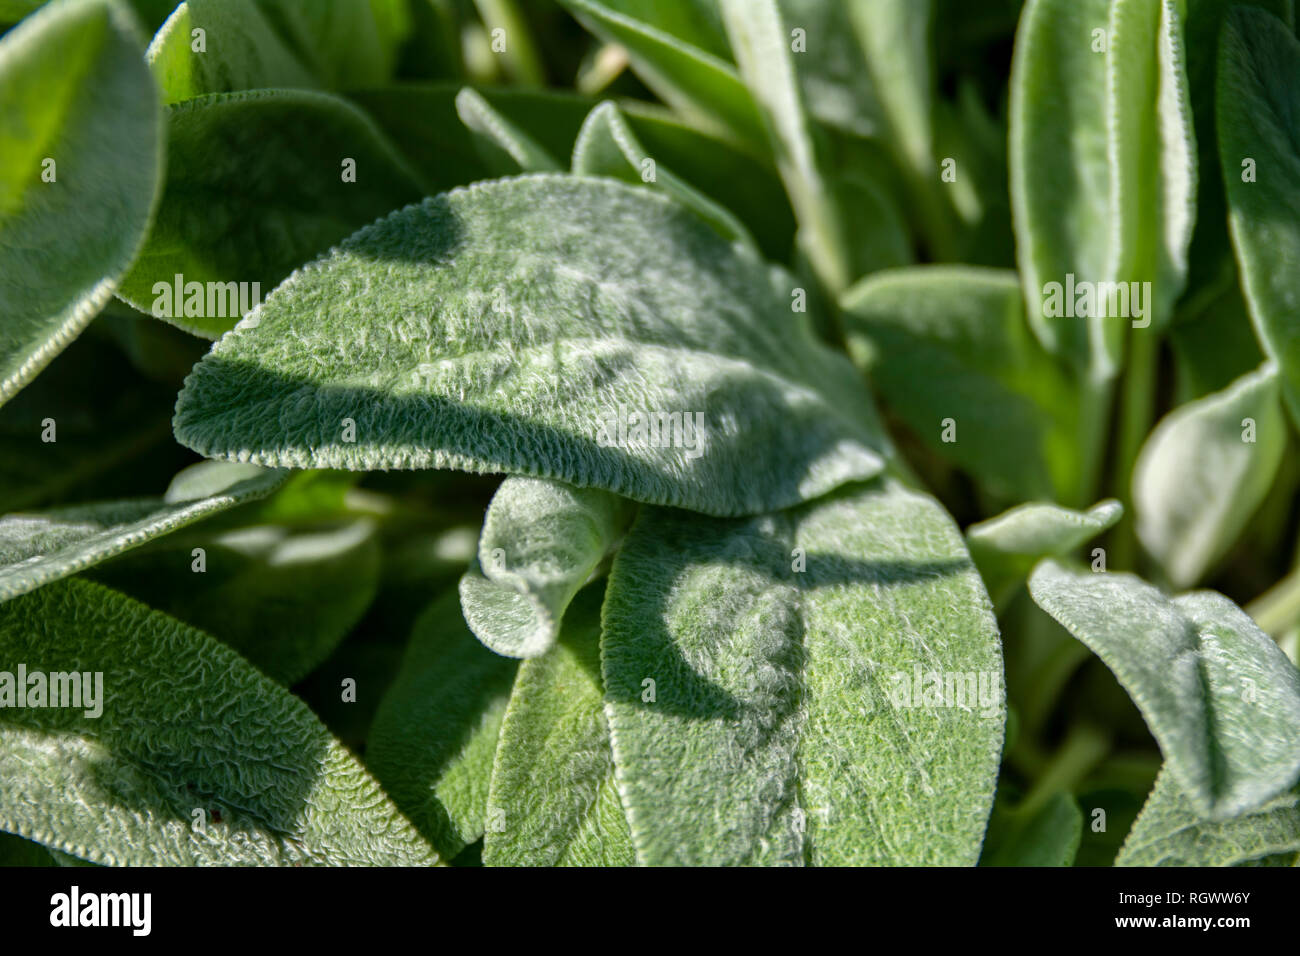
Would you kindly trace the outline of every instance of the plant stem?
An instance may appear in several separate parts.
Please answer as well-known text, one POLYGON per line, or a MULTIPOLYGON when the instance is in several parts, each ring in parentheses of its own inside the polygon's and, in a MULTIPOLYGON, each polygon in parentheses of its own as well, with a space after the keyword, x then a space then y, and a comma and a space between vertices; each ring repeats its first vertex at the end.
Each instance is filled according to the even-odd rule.
POLYGON ((525 86, 545 86, 545 74, 541 58, 533 42, 532 33, 515 0, 475 0, 475 4, 489 34, 497 28, 504 30, 505 48, 505 60, 515 80, 525 86))

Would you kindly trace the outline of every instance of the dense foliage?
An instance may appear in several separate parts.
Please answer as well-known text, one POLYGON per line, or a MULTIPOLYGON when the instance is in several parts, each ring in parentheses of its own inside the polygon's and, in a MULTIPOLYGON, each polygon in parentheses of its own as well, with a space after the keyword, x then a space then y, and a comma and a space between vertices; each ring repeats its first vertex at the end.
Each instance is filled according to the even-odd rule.
POLYGON ((1300 862, 1300 588, 1295 431, 1300 421, 1300 46, 1289 0, 188 0, 0 0, 0 864, 475 864, 1294 865, 1300 862))

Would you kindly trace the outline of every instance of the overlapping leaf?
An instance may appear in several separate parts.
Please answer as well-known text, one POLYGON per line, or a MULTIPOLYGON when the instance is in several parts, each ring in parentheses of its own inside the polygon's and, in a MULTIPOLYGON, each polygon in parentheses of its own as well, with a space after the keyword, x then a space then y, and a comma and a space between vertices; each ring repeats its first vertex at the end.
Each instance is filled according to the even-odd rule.
POLYGON ((499 815, 499 826, 486 830, 483 856, 486 865, 632 865, 634 856, 628 827, 615 782, 608 721, 605 713, 600 670, 600 608, 605 588, 595 585, 578 596, 566 618, 561 638, 552 653, 521 664, 500 734, 488 803, 499 815))
POLYGON ((164 147, 157 90, 141 59, 142 43, 130 11, 113 0, 74 0, 53 5, 29 17, 0 41, 0 219, 0 402, 8 401, 76 337, 107 301, 143 241, 158 196, 164 147))
POLYGON ((633 511, 630 501, 600 490, 576 488, 544 479, 512 477, 502 483, 486 514, 476 562, 461 580, 459 589, 465 621, 485 645, 503 656, 525 658, 544 654, 556 640, 565 608, 620 539, 633 511))
POLYGON ((773 294, 764 263, 720 238, 693 214, 649 191, 604 179, 530 175, 454 191, 389 216, 290 278, 197 365, 178 401, 175 428, 179 440, 205 455, 280 465, 353 469, 446 467, 536 475, 714 514, 745 514, 786 506, 880 471, 884 460, 869 398, 849 364, 815 341, 804 319, 773 294))
POLYGON ((1035 601, 1107 664, 1137 704, 1188 800, 1200 815, 1221 821, 1255 809, 1294 785, 1300 776, 1300 673, 1248 616, 1224 596, 1206 590, 1171 599, 1131 574, 1075 572, 1049 559, 1036 568, 1028 583, 1035 601))
POLYGON ((167 108, 170 152, 166 190, 149 239, 119 293, 135 307, 202 336, 215 338, 232 327, 259 298, 265 297, 286 274, 362 226, 425 194, 416 175, 364 113, 342 98, 314 91, 262 91, 204 96, 167 108))
POLYGON ((882 480, 783 513, 742 520, 718 520, 666 509, 644 509, 614 561, 605 605, 602 655, 617 777, 639 862, 646 864, 974 864, 992 800, 1004 715, 1001 661, 993 613, 956 528, 932 499, 882 480))
MULTIPOLYGON (((0 776, 5 782, 5 800, 0 805, 0 828, 92 861, 117 865, 429 865, 437 857, 348 751, 332 738, 306 706, 229 650, 203 633, 97 584, 68 580, 0 605, 0 661, 27 669, 26 706, 0 710, 0 776), (82 706, 33 706, 34 675, 79 674, 82 706)), ((57 684, 48 676, 47 694, 57 684)))
POLYGON ((287 473, 230 463, 204 463, 177 478, 164 498, 146 498, 63 507, 30 514, 9 514, 0 519, 0 602, 76 573, 159 536, 249 500, 269 494, 287 479, 287 473))

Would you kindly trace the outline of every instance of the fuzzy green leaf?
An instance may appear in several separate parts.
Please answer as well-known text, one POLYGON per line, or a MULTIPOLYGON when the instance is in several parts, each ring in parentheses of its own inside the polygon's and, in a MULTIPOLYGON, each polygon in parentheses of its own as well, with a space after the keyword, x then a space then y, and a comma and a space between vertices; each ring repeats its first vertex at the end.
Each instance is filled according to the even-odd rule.
POLYGON ((575 142, 572 158, 572 170, 578 174, 611 176, 635 184, 654 183, 683 205, 691 209, 727 240, 743 242, 757 252, 757 246, 748 231, 732 213, 684 181, 649 155, 639 141, 616 104, 610 100, 598 105, 588 116, 575 142))
POLYGON ((1175 774, 1167 768, 1161 775, 1115 861, 1116 866, 1206 866, 1300 865, 1300 792, 1293 789, 1278 795, 1253 811, 1224 821, 1208 821, 1195 811, 1194 803, 1182 790, 1175 774))
POLYGON ((744 514, 784 507, 881 470, 883 437, 873 429, 870 399, 848 362, 816 342, 805 320, 773 294, 765 263, 723 240, 690 212, 653 192, 604 179, 541 175, 487 183, 427 200, 359 232, 323 259, 296 273, 197 365, 179 399, 174 423, 177 439, 207 456, 285 465, 358 469, 443 467, 536 475, 615 492, 631 499, 718 514, 744 514))
POLYGON ((753 151, 762 153, 766 138, 758 109, 732 63, 713 51, 696 46, 692 40, 700 40, 694 29, 686 38, 669 32, 684 26, 673 10, 680 4, 646 4, 637 0, 559 0, 592 34, 624 48, 634 71, 659 97, 688 117, 716 131, 721 132, 753 151))
POLYGON ((188 0, 177 7, 155 35, 145 56, 168 104, 208 94, 264 88, 288 88, 317 89, 321 85, 274 30, 255 2, 232 3, 227 0, 188 0), (202 32, 202 40, 195 36, 195 31, 202 32), (201 42, 202 50, 193 49, 201 42))
POLYGON ((618 783, 641 864, 975 864, 992 800, 1005 715, 998 633, 989 602, 953 522, 933 500, 883 479, 783 513, 742 520, 718 520, 666 509, 644 509, 614 561, 604 611, 603 664, 618 783))
POLYGON ((1199 814, 1221 820, 1251 811, 1295 784, 1300 775, 1300 674, 1269 637, 1237 606, 1217 592, 1199 591, 1171 599, 1131 574, 1076 571, 1050 560, 1038 565, 1029 581, 1030 593, 1039 605, 1103 660, 1134 700, 1186 794, 1199 814))
POLYGON ((158 197, 164 148, 157 90, 141 59, 142 45, 131 11, 113 0, 72 0, 39 10, 0 40, 0 283, 0 405, 9 400, 75 338, 109 299, 144 239, 158 197))
POLYGON ((834 292, 842 291, 856 276, 850 256, 851 245, 834 186, 827 177, 829 161, 813 127, 800 86, 788 30, 775 0, 721 0, 720 5, 739 69, 763 117, 777 164, 799 223, 799 244, 819 277, 834 292))
POLYGON ((1287 423, 1281 406, 1276 368, 1268 364, 1222 391, 1174 409, 1152 432, 1138 458, 1132 480, 1138 534, 1145 548, 1157 559, 1175 588, 1182 589, 1195 584, 1229 550, 1265 497, 1276 476, 1287 444, 1287 423))
POLYGON ((601 604, 605 588, 596 585, 579 594, 566 618, 562 636, 552 652, 521 665, 500 733, 488 802, 499 814, 500 826, 486 830, 483 861, 488 865, 567 865, 626 866, 635 863, 627 822, 615 784, 613 760, 600 671, 601 604))
POLYGON ((596 489, 581 489, 546 479, 510 477, 503 482, 489 506, 479 543, 477 561, 460 581, 461 604, 467 624, 488 648, 506 657, 528 658, 544 654, 556 640, 567 605, 617 543, 634 510, 630 501, 596 489))
POLYGON ((855 285, 842 298, 845 333, 852 356, 869 374, 895 411, 929 447, 965 468, 984 485, 1011 500, 1076 498, 1079 473, 1076 391, 1052 358, 1046 354, 1026 327, 1020 289, 1014 273, 965 267, 927 266, 879 273, 855 285))
POLYGON ((1252 319, 1266 353, 1279 365, 1285 401, 1294 421, 1300 422, 1300 288, 1295 275, 1300 261, 1300 197, 1293 186, 1300 178, 1300 43, 1282 21, 1259 9, 1237 8, 1230 10, 1223 27, 1218 79, 1218 121, 1221 157, 1229 207, 1231 232, 1252 319))
POLYGON ((30 514, 10 514, 0 519, 0 601, 5 601, 76 573, 148 541, 240 503, 269 494, 285 481, 288 474, 246 465, 207 462, 195 466, 178 477, 164 498, 151 498, 68 506, 30 514))
POLYGON ((492 155, 504 152, 509 159, 504 163, 497 159, 493 164, 503 173, 557 171, 561 169, 559 162, 525 132, 511 122, 498 111, 480 93, 466 86, 456 95, 456 107, 460 119, 476 136, 477 141, 492 155))
POLYGON ((348 101, 321 92, 270 90, 199 97, 168 108, 170 151, 166 190, 150 238, 119 292, 133 306, 198 335, 214 339, 235 325, 258 296, 264 298, 286 274, 377 217, 418 199, 424 192, 414 174, 368 117, 348 101), (182 276, 181 296, 176 294, 176 276, 182 276))
POLYGON ((1051 557, 1062 557, 1116 524, 1123 514, 1123 507, 1117 500, 1108 499, 1083 512, 1063 508, 1053 504, 1035 502, 1022 505, 967 528, 966 539, 970 552, 996 604, 1000 604, 1010 590, 1024 582, 1040 559, 1051 557))
MULTIPOLYGON (((0 828, 94 862, 118 865, 429 865, 438 859, 360 765, 303 704, 211 637, 99 585, 74 579, 0 605, 0 662, 27 672, 26 707, 7 704, 0 717, 0 779, 5 780, 5 799, 0 806, 0 828), (83 707, 31 707, 37 671, 54 687, 52 673, 81 673, 83 707), (96 701, 85 698, 92 684, 96 701)), ((18 691, 0 678, 0 695, 18 691)))
POLYGON ((366 761, 393 800, 443 856, 450 858, 484 835, 488 822, 488 793, 498 737, 518 663, 489 652, 474 637, 462 620, 454 591, 431 604, 416 623, 398 675, 378 708, 367 745, 366 761))
POLYGON ((1163 325, 1185 281, 1187 250, 1193 225, 1196 182, 1194 134, 1187 108, 1187 85, 1177 0, 1029 0, 1020 22, 1011 85, 1011 178, 1019 263, 1031 326, 1048 350, 1095 376, 1109 377, 1119 369, 1127 326, 1163 325), (1111 314, 1109 296, 1097 295, 1084 316, 1071 317, 1082 299, 1066 304, 1071 284, 1150 282, 1150 296, 1143 293, 1141 318, 1130 298, 1128 316, 1111 314))

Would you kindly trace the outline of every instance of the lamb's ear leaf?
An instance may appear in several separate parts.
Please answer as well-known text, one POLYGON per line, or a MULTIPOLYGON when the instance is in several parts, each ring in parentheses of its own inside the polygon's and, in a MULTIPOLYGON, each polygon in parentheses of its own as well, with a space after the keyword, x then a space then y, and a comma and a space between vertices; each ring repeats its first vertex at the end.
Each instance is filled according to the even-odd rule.
POLYGON ((1039 560, 1050 557, 1062 557, 1113 526, 1124 513, 1120 501, 1108 498, 1085 511, 1070 510, 1050 503, 1032 502, 1022 505, 968 528, 966 534, 968 548, 996 604, 1000 606, 1011 590, 1023 583, 1039 560))
POLYGON ((244 464, 207 461, 191 468, 207 477, 192 492, 160 498, 144 498, 60 507, 30 514, 9 514, 0 519, 0 601, 5 601, 85 569, 174 530, 244 502, 268 495, 287 480, 288 473, 244 464))
POLYGON ((634 505, 626 499, 597 489, 581 489, 556 481, 515 476, 505 479, 494 496, 484 520, 477 560, 460 582, 461 606, 468 626, 488 648, 506 657, 527 658, 544 654, 557 639, 566 607, 617 543, 632 516, 634 505))
POLYGON ((1141 322, 1162 326, 1185 281, 1187 249, 1193 224, 1196 177, 1194 136, 1186 107, 1187 95, 1180 22, 1174 0, 1029 0, 1020 21, 1011 85, 1010 161, 1018 258, 1030 323, 1048 350, 1096 377, 1113 376, 1121 363, 1128 317, 1106 317, 1094 306, 1084 322, 1063 302, 1070 275, 1078 282, 1151 282, 1141 322))
POLYGON ((177 7, 155 35, 145 56, 168 104, 207 94, 266 88, 317 89, 321 84, 276 33, 255 2, 233 4, 223 0, 188 0, 177 7))
POLYGON ((498 736, 519 662, 495 655, 476 640, 462 619, 454 590, 432 603, 416 622, 397 677, 382 700, 371 727, 365 760, 396 804, 444 857, 450 858, 484 835, 490 817, 487 799, 498 736))
POLYGON ((848 4, 842 3, 827 4, 816 0, 777 0, 784 20, 791 29, 790 43, 802 42, 798 64, 800 85, 809 110, 817 121, 858 138, 888 140, 887 122, 873 81, 874 77, 855 35, 848 4), (802 36, 792 33, 796 29, 802 31, 802 36))
POLYGON ((844 329, 851 355, 868 373, 894 410, 934 452, 958 463, 986 486, 1010 500, 1075 498, 1079 474, 1076 388, 1026 328, 1020 288, 1014 272, 947 266, 924 266, 878 273, 854 285, 841 299, 844 329))
POLYGON ((613 759, 600 670, 601 605, 605 588, 598 583, 579 594, 566 617, 560 639, 550 653, 521 664, 500 733, 488 802, 499 814, 500 827, 489 827, 485 835, 483 862, 488 865, 570 865, 627 866, 635 862, 628 825, 615 783, 613 759))
POLYGON ((1083 826, 1083 816, 1078 804, 1069 793, 1056 793, 1040 807, 1030 812, 1018 808, 1003 812, 999 806, 995 806, 980 865, 996 867, 1016 866, 1035 867, 1056 867, 1072 865, 1081 841, 1083 826))
POLYGON ((1222 164, 1230 215, 1230 227, 1251 316, 1264 350, 1279 366, 1285 400, 1293 420, 1300 422, 1300 323, 1296 317, 1296 280, 1294 263, 1300 259, 1300 198, 1292 186, 1300 177, 1300 42, 1281 20, 1262 10, 1236 6, 1229 11, 1222 31, 1218 78, 1218 123, 1222 164))
POLYGON ((989 602, 955 525, 935 501, 884 478, 782 513, 729 521, 661 508, 644 508, 613 563, 603 615, 602 659, 617 778, 640 863, 975 864, 993 797, 1005 715, 998 631, 989 602), (942 684, 960 673, 960 687, 942 684))
POLYGON ((141 58, 143 47, 134 18, 117 0, 72 0, 39 10, 0 39, 0 156, 0 316, 0 405, 9 400, 77 336, 108 301, 146 236, 159 193, 164 147, 158 91, 141 58))
POLYGON ((258 523, 209 529, 202 525, 166 537, 153 546, 126 554, 94 569, 93 578, 200 629, 236 649, 269 676, 291 686, 320 665, 360 619, 378 592, 381 553, 372 521, 355 519, 294 526, 258 523))
POLYGON ((495 109, 481 94, 468 86, 457 93, 455 102, 459 118, 474 135, 488 163, 502 174, 517 172, 551 172, 561 170, 560 163, 530 136, 495 109))
POLYGON ((788 30, 776 0, 720 0, 720 6, 740 72, 762 115, 776 162, 799 223, 798 242, 817 276, 832 292, 839 293, 857 276, 852 259, 853 244, 833 180, 827 176, 830 167, 825 141, 819 137, 804 100, 788 30))
POLYGON ((169 157, 166 188, 150 238, 121 286, 120 296, 137 308, 202 337, 217 338, 231 327, 287 274, 367 223, 424 195, 419 179, 369 118, 350 102, 329 94, 310 91, 263 90, 201 97, 168 107, 169 157))
POLYGON ((681 28, 666 20, 680 4, 647 4, 633 0, 559 0, 590 33, 625 48, 633 71, 662 99, 693 120, 726 136, 757 155, 766 155, 766 138, 758 109, 732 63, 722 57, 720 48, 710 51, 694 44, 700 37, 674 35, 670 30, 681 28))
POLYGON ((1184 866, 1207 867, 1273 865, 1300 866, 1300 792, 1293 788, 1274 797, 1252 811, 1223 821, 1208 820, 1198 812, 1173 772, 1167 766, 1157 780, 1154 788, 1115 860, 1115 866, 1184 866))
MULTIPOLYGON (((93 862, 120 865, 334 864, 429 865, 438 858, 355 759, 302 703, 228 648, 203 633, 98 584, 72 579, 0 605, 0 660, 24 662, 30 703, 35 674, 81 676, 81 706, 7 708, 0 732, 0 764, 7 796, 0 808, 0 827, 93 862)), ((47 690, 69 686, 48 678, 47 690)))
POLYGON ((1138 456, 1132 481, 1138 535, 1145 548, 1160 564, 1173 587, 1180 589, 1196 584, 1237 539, 1273 484, 1287 444, 1287 424, 1280 400, 1277 370, 1271 363, 1233 383, 1229 388, 1175 409, 1152 432, 1138 456))
POLYGON ((647 153, 615 103, 606 101, 594 108, 587 118, 575 142, 572 159, 573 172, 580 174, 612 176, 634 184, 655 184, 682 204, 695 212, 727 240, 743 242, 757 253, 758 247, 746 228, 731 212, 686 182, 647 153))
POLYGON ((195 367, 178 401, 174 427, 180 441, 208 456, 286 465, 360 470, 438 467, 535 475, 613 492, 637 500, 720 514, 756 513, 797 503, 883 469, 886 438, 876 429, 869 395, 851 364, 815 340, 806 319, 775 294, 764 262, 722 239, 692 213, 652 191, 605 179, 535 174, 456 190, 387 216, 291 277, 195 367))
POLYGON ((1300 672, 1240 608, 1217 592, 1199 591, 1173 599, 1131 574, 1074 570, 1050 559, 1037 566, 1029 581, 1030 593, 1039 605, 1103 660, 1134 700, 1160 746, 1168 767, 1199 814, 1219 821, 1252 811, 1295 784, 1300 775, 1300 672))
POLYGON ((1266 10, 1283 19, 1289 27, 1294 24, 1294 0, 1188 0, 1186 7, 1186 42, 1189 104, 1194 123, 1198 154, 1197 219, 1189 252, 1189 293, 1194 293, 1220 280, 1231 263, 1224 181, 1219 172, 1220 162, 1216 115, 1216 84, 1220 33, 1227 13, 1233 6, 1248 5, 1266 10))

